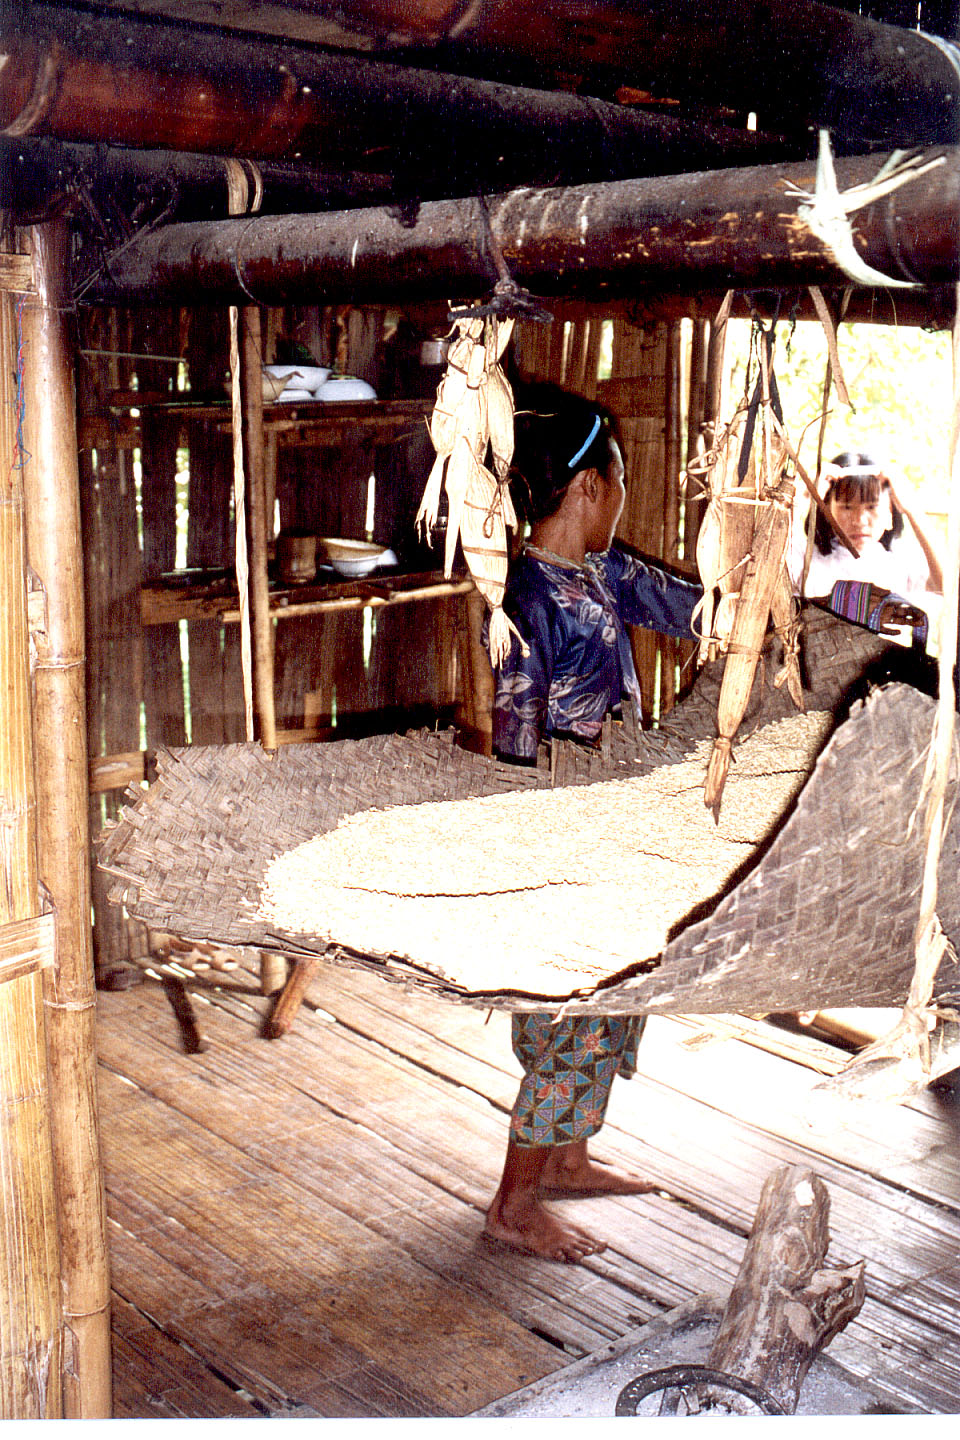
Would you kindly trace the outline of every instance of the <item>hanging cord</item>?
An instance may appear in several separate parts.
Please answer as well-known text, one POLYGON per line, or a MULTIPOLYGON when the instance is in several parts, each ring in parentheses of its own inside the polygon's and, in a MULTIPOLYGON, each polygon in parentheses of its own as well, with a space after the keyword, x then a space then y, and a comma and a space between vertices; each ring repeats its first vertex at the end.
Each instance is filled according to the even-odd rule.
MULTIPOLYGON (((229 340, 233 449, 233 481, 235 520, 235 566, 238 589, 241 637, 241 661, 244 697, 246 741, 254 740, 252 668, 252 650, 249 605, 249 566, 246 529, 246 513, 239 341, 239 309, 235 306, 229 306, 229 340)), ((225 165, 227 180, 229 213, 233 215, 246 213, 248 209, 259 209, 263 193, 258 170, 251 165, 249 173, 239 161, 227 158, 225 165), (251 204, 249 180, 255 178, 253 199, 251 204)))
POLYGON ((761 428, 764 444, 765 474, 769 477, 770 472, 769 455, 769 414, 771 410, 774 416, 783 424, 783 413, 776 378, 773 369, 773 353, 775 341, 775 333, 780 303, 778 298, 776 309, 767 329, 756 315, 753 322, 758 355, 759 368, 752 396, 749 402, 746 423, 738 465, 738 481, 742 487, 747 475, 758 413, 761 419, 761 428))
MULTIPOLYGON (((830 387, 835 386, 839 400, 853 409, 841 367, 837 337, 837 330, 845 315, 852 291, 851 287, 844 288, 836 323, 820 288, 811 286, 809 292, 825 333, 828 352, 825 368, 815 474, 820 478, 823 468, 823 451, 829 413, 830 387)), ((806 541, 802 571, 799 582, 799 594, 804 593, 812 560, 815 543, 815 525, 810 525, 806 541)), ((811 493, 817 506, 851 553, 855 553, 854 548, 823 503, 815 486, 811 493)), ((804 472, 802 477, 809 490, 811 481, 804 472)))
POLYGON ((498 275, 491 300, 483 304, 451 310, 447 319, 452 323, 460 320, 493 317, 527 319, 542 323, 552 323, 553 314, 544 308, 530 292, 516 282, 509 272, 500 246, 493 233, 488 204, 482 193, 478 197, 481 218, 482 242, 490 254, 498 275))
MULTIPOLYGON (((936 972, 949 944, 936 913, 939 866, 945 822, 945 797, 951 766, 955 759, 956 699, 954 669, 958 660, 958 624, 960 605, 960 417, 960 317, 955 317, 953 332, 953 404, 949 460, 948 562, 944 579, 944 602, 940 612, 938 642, 938 701, 919 804, 926 800, 925 829, 927 843, 916 937, 916 965, 904 1013, 904 1021, 920 1041, 923 1064, 929 1067, 929 1045, 926 1021, 936 972)), ((960 286, 955 287, 955 298, 960 302, 960 286)))

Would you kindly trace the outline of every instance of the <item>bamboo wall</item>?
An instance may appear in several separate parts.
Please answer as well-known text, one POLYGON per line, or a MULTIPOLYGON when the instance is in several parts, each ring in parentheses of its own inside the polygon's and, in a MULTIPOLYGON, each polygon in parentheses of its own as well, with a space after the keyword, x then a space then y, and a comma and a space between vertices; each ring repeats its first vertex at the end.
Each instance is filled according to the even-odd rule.
MULTIPOLYGON (((173 415, 156 404, 201 396, 226 400, 227 312, 138 310, 84 310, 77 382, 87 600, 89 753, 126 759, 118 786, 90 797, 93 834, 117 812, 132 767, 149 777, 149 755, 158 745, 223 744, 245 738, 239 626, 217 618, 142 625, 139 587, 176 569, 178 505, 188 505, 185 562, 192 570, 234 566, 231 438, 222 418, 173 415), (183 372, 189 375, 188 395, 176 389, 183 372)), ((275 700, 279 736, 322 738, 419 723, 439 712, 462 719, 479 749, 489 745, 490 669, 477 653, 481 607, 458 598, 287 620, 275 624, 275 700)), ((551 380, 604 401, 621 418, 629 496, 618 534, 646 555, 679 562, 684 509, 678 483, 690 385, 690 345, 678 322, 656 323, 620 309, 603 314, 570 304, 557 307, 553 325, 518 325, 513 360, 523 377, 551 380)), ((418 542, 412 523, 433 454, 425 424, 416 419, 400 440, 381 443, 360 428, 331 445, 289 446, 266 441, 268 502, 277 501, 281 526, 324 534, 365 535, 369 476, 377 477, 372 537, 395 549, 405 570, 437 569, 442 559, 418 542)), ((321 362, 371 381, 381 398, 432 396, 440 373, 418 366, 419 337, 444 332, 445 313, 291 307, 262 312, 264 359, 274 360, 278 341, 299 341, 321 362)), ((638 629, 634 643, 648 722, 674 703, 677 645, 638 629)), ((107 903, 98 877, 93 877, 98 970, 148 949, 144 930, 107 903)))
MULTIPOLYGON (((86 309, 82 311, 78 382, 79 438, 87 613, 89 755, 117 758, 118 785, 91 794, 91 833, 115 816, 132 773, 149 775, 150 755, 159 745, 219 744, 242 740, 245 732, 239 625, 216 618, 143 625, 139 589, 176 569, 178 506, 188 506, 185 563, 189 569, 233 569, 234 557, 232 441, 222 419, 169 413, 159 406, 200 396, 226 402, 227 312, 86 309), (188 394, 176 389, 183 367, 170 357, 182 357, 191 383, 188 394)), ((463 653, 469 606, 458 597, 278 622, 275 627, 275 688, 277 727, 284 739, 330 737, 425 722, 439 712, 452 717, 463 690, 456 656, 463 653)), ((348 444, 268 448, 268 469, 282 527, 333 535, 365 536, 369 475, 377 476, 372 538, 394 548, 406 570, 435 570, 441 558, 418 542, 412 523, 433 455, 425 423, 411 420, 409 434, 382 444, 358 428, 348 444)), ((278 338, 304 343, 318 363, 332 364, 373 383, 381 398, 419 394, 430 377, 411 361, 417 347, 399 344, 409 333, 388 310, 291 309, 264 312, 264 359, 273 360, 278 338)), ((93 876, 97 965, 100 972, 148 949, 148 936, 105 899, 100 878, 93 876)))

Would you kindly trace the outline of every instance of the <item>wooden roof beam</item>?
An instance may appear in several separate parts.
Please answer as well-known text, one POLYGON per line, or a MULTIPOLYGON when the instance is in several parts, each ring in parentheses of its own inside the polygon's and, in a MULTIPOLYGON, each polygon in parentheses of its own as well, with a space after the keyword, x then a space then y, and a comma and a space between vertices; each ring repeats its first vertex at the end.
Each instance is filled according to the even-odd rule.
POLYGON ((831 128, 837 149, 849 153, 911 145, 951 144, 959 141, 957 50, 916 30, 883 24, 817 0, 552 0, 548 6, 540 0, 429 0, 413 6, 406 0, 290 0, 252 7, 228 0, 98 0, 115 13, 138 14, 297 34, 304 40, 452 72, 491 76, 512 83, 612 97, 620 85, 647 89, 658 95, 758 115, 761 128, 802 134, 810 126, 831 128))
MULTIPOLYGON (((563 188, 515 190, 489 200, 490 229, 515 280, 539 294, 614 298, 640 290, 763 289, 850 283, 830 249, 798 214, 798 201, 787 186, 814 191, 815 166, 803 163, 563 188)), ((407 225, 389 207, 166 226, 127 244, 84 298, 122 301, 136 298, 203 303, 363 302, 470 297, 491 292, 496 275, 477 201, 465 199, 426 202, 407 225)), ((951 283, 960 276, 960 149, 939 149, 923 156, 942 163, 854 215, 856 246, 865 262, 887 277, 933 286, 951 283)), ((836 176, 840 191, 872 180, 883 162, 881 155, 837 160, 836 176)))
MULTIPOLYGON (((50 136, 61 141, 237 156, 302 164, 320 170, 367 170, 391 176, 398 199, 504 189, 520 183, 552 184, 719 167, 785 158, 782 139, 724 126, 707 126, 562 93, 548 93, 387 64, 346 55, 167 24, 158 26, 46 5, 27 7, 25 20, 15 30, 10 22, 0 37, 0 132, 13 141, 50 136)), ((807 138, 793 148, 793 159, 809 153, 807 138)))

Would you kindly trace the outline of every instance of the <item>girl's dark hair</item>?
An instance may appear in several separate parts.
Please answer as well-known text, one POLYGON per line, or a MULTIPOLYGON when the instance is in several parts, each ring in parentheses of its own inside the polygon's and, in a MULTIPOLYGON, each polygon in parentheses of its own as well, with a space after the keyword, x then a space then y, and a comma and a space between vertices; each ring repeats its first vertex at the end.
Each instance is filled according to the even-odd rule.
POLYGON ((612 456, 611 444, 618 439, 613 418, 605 408, 583 398, 551 386, 537 386, 518 391, 515 424, 515 447, 510 483, 515 506, 522 519, 531 523, 547 518, 558 510, 569 486, 578 472, 595 467, 604 476, 609 468, 612 456))
MULTIPOLYGON (((876 504, 888 482, 875 458, 866 452, 845 451, 839 454, 828 464, 830 482, 824 496, 824 503, 835 497, 841 501, 852 499, 867 504, 876 504)), ((815 543, 821 554, 829 555, 836 540, 835 533, 818 507, 816 512, 815 543)), ((891 542, 903 532, 903 516, 894 508, 891 527, 880 538, 881 545, 889 550, 891 542)))

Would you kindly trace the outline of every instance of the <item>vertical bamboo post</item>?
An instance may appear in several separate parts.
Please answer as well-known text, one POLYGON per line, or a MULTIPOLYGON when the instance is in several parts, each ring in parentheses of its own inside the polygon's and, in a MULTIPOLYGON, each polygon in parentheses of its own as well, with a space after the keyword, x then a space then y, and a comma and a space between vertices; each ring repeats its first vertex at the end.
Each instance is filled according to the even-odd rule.
MULTIPOLYGON (((704 428, 707 398, 708 333, 710 323, 701 317, 693 320, 690 356, 690 370, 686 440, 686 465, 690 465, 705 451, 704 428)), ((700 488, 688 481, 685 489, 683 539, 684 569, 696 576, 696 544, 702 519, 706 506, 706 496, 696 491, 700 488)))
MULTIPOLYGON (((680 529, 680 502, 679 479, 682 450, 681 341, 681 321, 675 320, 667 324, 666 335, 664 419, 664 463, 665 473, 664 496, 663 557, 669 564, 677 564, 680 529)), ((676 697, 676 682, 675 673, 679 644, 671 637, 663 636, 661 642, 660 714, 664 714, 673 707, 676 697)))
POLYGON ((705 446, 708 450, 715 442, 719 419, 725 402, 724 387, 725 377, 726 331, 735 292, 727 291, 710 325, 706 364, 704 410, 702 422, 705 446))
POLYGON ((273 629, 269 609, 265 456, 263 435, 262 350, 260 311, 256 306, 247 306, 240 312, 241 334, 240 356, 243 427, 243 451, 246 474, 247 519, 250 548, 249 588, 252 620, 254 705, 258 722, 259 740, 266 749, 276 748, 273 629))
POLYGON ((30 457, 24 469, 27 551, 45 599, 44 627, 38 634, 34 689, 39 871, 57 915, 57 966, 45 972, 44 989, 64 1307, 64 1412, 68 1418, 107 1418, 111 1412, 110 1337, 110 1290, 96 1089, 95 996, 92 954, 86 736, 84 602, 78 459, 69 292, 69 231, 64 219, 33 227, 31 238, 37 298, 24 314, 26 444, 30 457))
POLYGON ((465 748, 492 756, 492 714, 494 698, 494 679, 489 657, 482 641, 482 624, 486 606, 481 595, 474 591, 467 595, 462 606, 457 606, 457 656, 460 684, 460 696, 455 719, 465 748))
MULTIPOLYGON (((0 984, 0 1419, 53 1419, 62 1417, 62 1340, 58 1238, 40 970, 0 984)), ((36 846, 36 815, 30 689, 23 489, 19 447, 18 333, 26 300, 0 292, 0 694, 3 698, 3 719, 0 728, 0 925, 33 917, 40 912, 36 846)))

